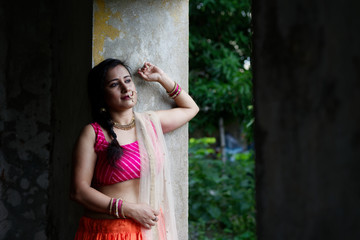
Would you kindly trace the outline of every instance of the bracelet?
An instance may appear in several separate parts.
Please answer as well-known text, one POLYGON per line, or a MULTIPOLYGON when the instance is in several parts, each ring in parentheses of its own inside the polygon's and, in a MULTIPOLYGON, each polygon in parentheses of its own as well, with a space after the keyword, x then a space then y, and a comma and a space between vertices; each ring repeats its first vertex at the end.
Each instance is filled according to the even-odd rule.
POLYGON ((119 197, 116 201, 115 215, 118 219, 119 218, 118 207, 118 205, 120 200, 119 197))
POLYGON ((122 218, 125 219, 126 217, 123 211, 123 203, 124 201, 120 198, 114 199, 116 198, 111 198, 109 205, 109 213, 110 215, 114 215, 117 218, 122 218), (120 217, 119 212, 119 208, 120 210, 120 211, 121 217, 120 217))
POLYGON ((173 94, 178 84, 174 81, 174 85, 173 89, 169 92, 166 92, 170 95, 173 94))
POLYGON ((126 215, 125 217, 123 210, 123 205, 124 201, 122 201, 121 208, 121 214, 123 219, 126 219, 126 215))
POLYGON ((173 99, 175 99, 178 95, 179 97, 179 95, 181 91, 182 90, 180 86, 178 84, 178 87, 174 94, 171 96, 169 96, 173 99))
POLYGON ((167 94, 171 97, 174 96, 178 91, 179 90, 179 86, 177 83, 175 89, 172 93, 167 94))
POLYGON ((109 214, 111 215, 112 214, 113 202, 114 198, 111 198, 109 205, 109 214))
POLYGON ((182 90, 182 89, 175 81, 175 85, 172 91, 170 92, 168 92, 169 98, 170 96, 173 100, 174 99, 179 95, 182 90))

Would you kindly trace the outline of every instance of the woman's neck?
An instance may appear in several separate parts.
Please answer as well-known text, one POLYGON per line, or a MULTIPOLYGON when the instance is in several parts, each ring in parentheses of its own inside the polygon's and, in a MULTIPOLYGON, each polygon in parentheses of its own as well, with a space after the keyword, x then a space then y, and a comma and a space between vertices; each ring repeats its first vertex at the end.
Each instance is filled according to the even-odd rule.
POLYGON ((119 112, 110 112, 111 117, 113 121, 118 123, 122 125, 124 125, 129 124, 132 120, 134 113, 132 108, 119 112))

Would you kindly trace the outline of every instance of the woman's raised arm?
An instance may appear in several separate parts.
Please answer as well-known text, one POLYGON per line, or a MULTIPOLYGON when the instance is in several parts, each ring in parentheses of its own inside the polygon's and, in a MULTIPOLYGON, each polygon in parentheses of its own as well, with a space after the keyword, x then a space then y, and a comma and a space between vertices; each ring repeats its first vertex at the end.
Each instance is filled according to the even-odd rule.
POLYGON ((143 67, 138 70, 138 74, 146 81, 155 81, 160 83, 170 95, 172 95, 174 99, 177 106, 174 108, 167 110, 161 110, 156 112, 161 122, 161 125, 164 133, 172 131, 180 127, 190 121, 198 112, 199 108, 193 99, 183 90, 182 90, 177 94, 179 86, 165 73, 161 69, 150 63, 146 62, 143 67))

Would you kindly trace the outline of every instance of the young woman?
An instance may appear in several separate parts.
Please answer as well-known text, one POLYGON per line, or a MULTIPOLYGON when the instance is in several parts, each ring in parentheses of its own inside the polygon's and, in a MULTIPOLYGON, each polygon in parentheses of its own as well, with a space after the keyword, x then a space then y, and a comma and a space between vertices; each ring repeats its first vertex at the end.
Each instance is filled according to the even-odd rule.
POLYGON ((115 59, 108 59, 95 66, 90 72, 88 80, 88 89, 94 122, 84 127, 75 146, 73 161, 74 162, 71 198, 85 207, 85 212, 81 220, 75 239, 121 239, 127 240, 150 239, 156 240, 160 239, 177 240, 177 235, 173 205, 173 200, 168 168, 169 161, 163 134, 177 129, 193 118, 198 112, 198 107, 191 97, 176 83, 172 80, 159 68, 147 62, 138 72, 142 79, 159 83, 175 101, 177 107, 168 110, 140 113, 132 111, 137 101, 137 93, 130 70, 122 61, 115 59))

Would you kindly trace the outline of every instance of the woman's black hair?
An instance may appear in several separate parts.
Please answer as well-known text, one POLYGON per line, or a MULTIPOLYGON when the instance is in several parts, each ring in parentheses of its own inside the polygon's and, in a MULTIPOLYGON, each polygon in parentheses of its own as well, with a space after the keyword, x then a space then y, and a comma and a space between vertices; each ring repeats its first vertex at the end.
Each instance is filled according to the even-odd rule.
POLYGON ((113 129, 113 125, 109 111, 107 105, 105 101, 105 83, 107 72, 117 66, 121 65, 125 67, 131 76, 132 76, 130 69, 126 63, 117 59, 110 58, 103 61, 97 65, 89 72, 88 79, 88 94, 90 102, 93 121, 98 123, 108 132, 112 139, 107 149, 107 159, 112 166, 116 167, 115 161, 121 157, 123 153, 123 149, 119 144, 117 140, 117 136, 113 129))

